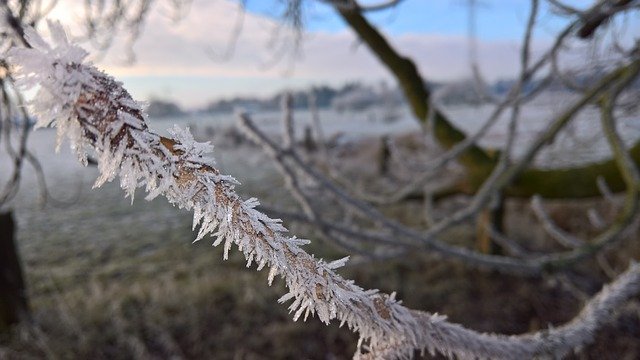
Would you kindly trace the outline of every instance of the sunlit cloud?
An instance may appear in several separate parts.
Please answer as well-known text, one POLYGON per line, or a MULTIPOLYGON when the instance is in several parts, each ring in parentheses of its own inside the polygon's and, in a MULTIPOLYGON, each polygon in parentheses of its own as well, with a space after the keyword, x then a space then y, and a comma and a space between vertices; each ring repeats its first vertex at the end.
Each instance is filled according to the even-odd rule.
MULTIPOLYGON (((176 24, 167 3, 159 2, 150 14, 142 34, 133 47, 137 60, 132 64, 125 64, 124 39, 118 39, 105 58, 99 60, 96 64, 113 75, 124 79, 126 85, 131 82, 133 95, 147 97, 151 94, 167 93, 186 105, 201 104, 212 98, 252 92, 263 94, 289 86, 326 83, 335 84, 351 80, 377 81, 381 79, 391 79, 386 70, 365 46, 361 45, 354 34, 347 29, 328 32, 316 31, 305 34, 297 57, 292 57, 292 32, 285 29, 276 20, 252 13, 243 13, 236 2, 221 0, 217 1, 195 0, 188 15, 176 24), (274 33, 279 27, 281 36, 280 49, 273 49, 274 33), (287 53, 273 66, 265 66, 283 51, 287 53), (202 85, 205 81, 193 81, 198 77, 211 80, 211 88, 202 85), (220 55, 228 51, 231 45, 233 50, 227 59, 221 60, 220 55), (132 78, 156 78, 157 82, 147 80, 130 82, 132 78), (239 16, 242 16, 242 30, 236 34, 239 16), (189 84, 180 82, 198 83, 189 95, 189 84), (232 84, 234 78, 243 79, 238 87, 232 84), (249 79, 256 79, 255 87, 247 86, 249 79), (224 81, 213 81, 224 77, 224 81)), ((416 33, 393 36, 392 42, 402 52, 412 57, 429 80, 444 81, 464 78, 470 75, 467 52, 467 39, 463 36, 416 33)), ((519 47, 515 41, 481 41, 479 45, 479 61, 485 76, 490 80, 511 76, 517 72, 519 47)), ((51 16, 63 21, 71 32, 79 32, 78 22, 82 17, 81 1, 65 0, 51 16)))

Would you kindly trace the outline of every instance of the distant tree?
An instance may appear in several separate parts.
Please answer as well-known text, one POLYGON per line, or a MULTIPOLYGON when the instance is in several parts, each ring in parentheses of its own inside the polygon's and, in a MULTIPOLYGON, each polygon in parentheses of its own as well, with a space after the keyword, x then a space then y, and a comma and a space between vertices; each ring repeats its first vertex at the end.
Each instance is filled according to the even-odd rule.
POLYGON ((179 116, 184 115, 184 111, 176 104, 169 101, 164 100, 152 99, 149 103, 147 110, 147 114, 152 117, 156 117, 179 116))

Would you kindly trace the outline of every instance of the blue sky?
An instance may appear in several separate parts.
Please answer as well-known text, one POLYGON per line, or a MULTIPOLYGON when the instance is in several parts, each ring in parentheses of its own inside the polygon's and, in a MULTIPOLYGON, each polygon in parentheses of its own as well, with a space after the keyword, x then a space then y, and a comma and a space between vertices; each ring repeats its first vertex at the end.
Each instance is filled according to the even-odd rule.
MULTIPOLYGON (((298 57, 294 58, 288 52, 276 66, 265 66, 275 54, 271 47, 273 31, 279 23, 283 0, 248 0, 243 28, 231 57, 222 61, 211 56, 226 49, 241 8, 235 0, 194 0, 191 10, 180 23, 173 22, 166 2, 157 2, 150 14, 142 35, 135 45, 136 64, 125 64, 122 60, 122 41, 114 46, 106 57, 96 64, 122 81, 136 98, 144 100, 154 97, 174 100, 186 107, 204 106, 209 100, 244 95, 267 96, 283 89, 298 89, 320 84, 339 85, 347 81, 360 80, 368 82, 386 81, 395 84, 387 71, 364 46, 357 46, 358 40, 329 6, 317 0, 305 0, 305 33, 298 57)), ((413 59, 428 80, 453 81, 470 77, 468 53, 467 0, 404 0, 397 7, 368 15, 372 22, 381 28, 396 48, 413 59)), ((512 77, 518 69, 519 40, 524 30, 530 2, 526 0, 479 0, 477 15, 478 56, 482 73, 489 81, 512 77)), ((546 1, 540 0, 541 8, 533 46, 534 52, 543 50, 566 21, 550 12, 546 1)), ((51 17, 60 18, 72 31, 81 15, 81 0, 62 0, 70 3, 61 4, 51 17)), ((591 2, 574 0, 571 4, 585 8, 591 2)), ((636 35, 640 32, 639 20, 631 19, 636 35)), ((291 45, 291 38, 285 38, 282 44, 291 45)), ((361 0, 374 3, 382 0, 361 0)))
MULTIPOLYGON (((468 0, 405 0, 388 10, 371 12, 366 16, 375 23, 382 26, 389 35, 399 35, 409 33, 427 33, 447 35, 466 35, 468 19, 468 0)), ((483 39, 494 40, 516 39, 520 37, 526 23, 531 1, 523 0, 476 0, 478 36, 483 39)), ((320 1, 310 1, 305 4, 305 12, 306 28, 310 31, 320 31, 337 32, 343 30, 345 26, 330 6, 320 1)), ((277 19, 282 12, 284 6, 275 1, 247 0, 246 6, 248 11, 277 19)), ((558 29, 566 21, 556 16, 549 16, 549 5, 547 1, 541 0, 539 11, 541 15, 540 22, 543 29, 550 30, 558 29)), ((592 1, 577 0, 563 2, 581 8, 589 6, 592 1)), ((382 2, 373 0, 369 3, 377 3, 382 2)))

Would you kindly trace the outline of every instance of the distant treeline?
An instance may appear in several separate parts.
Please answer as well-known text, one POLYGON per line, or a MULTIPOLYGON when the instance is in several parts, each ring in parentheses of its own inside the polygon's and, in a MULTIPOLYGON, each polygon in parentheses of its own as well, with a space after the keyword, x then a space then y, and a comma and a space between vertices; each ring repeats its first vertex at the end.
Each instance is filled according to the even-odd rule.
POLYGON ((167 117, 171 116, 173 117, 185 115, 185 111, 176 104, 170 101, 166 100, 155 99, 151 99, 146 110, 147 114, 152 118, 156 118, 167 117))
MULTIPOLYGON (((308 89, 291 91, 282 91, 270 97, 264 98, 253 96, 245 96, 216 100, 211 102, 203 108, 192 110, 197 112, 212 113, 230 113, 238 109, 242 109, 250 111, 276 111, 280 108, 283 96, 289 92, 293 98, 293 108, 298 109, 308 109, 311 97, 315 99, 316 106, 320 109, 330 108, 339 111, 362 110, 375 106, 382 106, 392 108, 402 105, 405 101, 401 90, 396 87, 390 87, 384 81, 374 85, 353 81, 338 87, 333 87, 325 85, 312 87, 308 89)), ((516 80, 509 79, 496 81, 487 85, 483 89, 471 80, 460 81, 453 83, 426 83, 427 87, 433 91, 444 90, 440 92, 438 99, 442 103, 451 105, 460 104, 481 104, 494 96, 502 97, 512 87, 516 80)), ((150 117, 179 116, 186 113, 178 105, 166 100, 151 100, 148 109, 150 117)), ((593 71, 588 73, 575 76, 573 81, 575 85, 586 86, 601 75, 599 71, 593 71)), ((570 91, 564 83, 558 79, 554 79, 544 87, 546 91, 570 91)), ((523 85, 522 92, 528 93, 537 88, 542 80, 532 80, 523 85)), ((640 81, 629 88, 640 91, 640 81)))
POLYGON ((204 111, 222 113, 231 112, 238 108, 243 108, 249 110, 260 110, 267 111, 279 109, 283 97, 286 93, 290 93, 293 99, 293 106, 297 109, 308 109, 310 105, 310 98, 315 98, 316 107, 324 109, 337 106, 340 102, 339 99, 353 99, 348 107, 352 107, 357 109, 365 108, 374 104, 386 96, 390 98, 396 98, 396 90, 388 90, 385 85, 372 86, 357 82, 349 82, 342 86, 336 88, 324 85, 322 86, 314 86, 309 89, 292 91, 287 92, 283 91, 267 98, 249 97, 238 97, 213 101, 207 105, 204 111))

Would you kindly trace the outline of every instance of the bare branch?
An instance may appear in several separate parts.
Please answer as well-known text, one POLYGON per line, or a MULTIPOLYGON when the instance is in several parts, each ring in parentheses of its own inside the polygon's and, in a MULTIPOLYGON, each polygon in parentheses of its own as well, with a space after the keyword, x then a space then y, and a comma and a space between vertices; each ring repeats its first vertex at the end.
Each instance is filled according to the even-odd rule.
POLYGON ((531 200, 531 207, 535 215, 540 222, 547 233, 555 240, 562 245, 568 248, 576 248, 585 245, 583 241, 560 229, 553 221, 542 205, 542 198, 538 196, 534 196, 531 200))
POLYGON ((578 31, 578 37, 585 39, 591 37, 597 29, 607 22, 617 11, 624 9, 630 4, 634 3, 634 0, 608 0, 599 2, 601 6, 595 6, 580 16, 584 19, 581 27, 578 31))
POLYGON ((621 214, 621 219, 595 238, 591 244, 563 253, 550 254, 522 260, 501 256, 480 254, 464 248, 449 245, 436 239, 445 230, 470 218, 486 206, 496 192, 506 187, 525 169, 539 150, 547 143, 588 103, 615 84, 625 84, 634 80, 640 69, 640 59, 635 59, 630 64, 624 65, 606 75, 582 97, 556 118, 542 134, 532 143, 518 162, 509 166, 502 160, 501 167, 497 167, 475 196, 469 206, 436 223, 423 233, 408 228, 387 218, 374 208, 352 197, 313 168, 309 167, 294 153, 287 154, 297 168, 331 194, 344 206, 352 209, 391 232, 397 238, 405 238, 415 243, 421 243, 425 248, 442 256, 464 260, 467 265, 484 267, 526 275, 538 274, 545 269, 563 267, 592 255, 602 248, 620 239, 621 231, 627 228, 636 214, 630 206, 621 214))
POLYGON ((558 0, 547 0, 552 6, 563 14, 568 15, 575 15, 581 13, 581 11, 576 8, 566 4, 558 0))
POLYGON ((226 44, 223 51, 217 51, 212 47, 207 47, 205 50, 212 59, 216 61, 226 61, 230 59, 234 53, 237 42, 241 34, 244 25, 245 17, 245 12, 246 0, 239 0, 238 3, 238 8, 235 21, 226 44))
POLYGON ((386 10, 394 7, 400 4, 404 0, 382 0, 377 3, 369 4, 363 4, 356 0, 319 0, 329 4, 343 10, 352 11, 357 11, 370 12, 375 11, 386 10))

